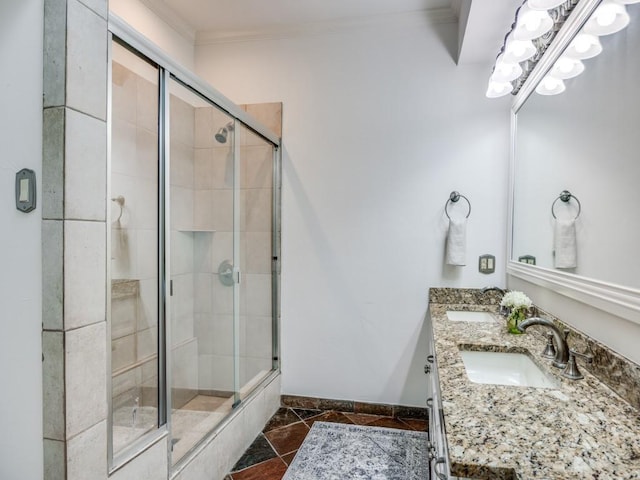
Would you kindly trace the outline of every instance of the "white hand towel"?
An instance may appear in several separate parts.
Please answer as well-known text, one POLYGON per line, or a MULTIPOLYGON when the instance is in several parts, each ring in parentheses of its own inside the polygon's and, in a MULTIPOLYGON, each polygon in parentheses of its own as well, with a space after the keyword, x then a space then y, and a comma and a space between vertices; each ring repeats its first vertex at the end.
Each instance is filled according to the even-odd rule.
POLYGON ((462 219, 450 219, 447 237, 446 252, 446 265, 462 266, 466 265, 466 232, 467 218, 462 219))
POLYGON ((573 268, 577 267, 577 246, 575 220, 561 220, 557 219, 555 222, 554 237, 554 254, 555 252, 554 264, 556 268, 573 268))

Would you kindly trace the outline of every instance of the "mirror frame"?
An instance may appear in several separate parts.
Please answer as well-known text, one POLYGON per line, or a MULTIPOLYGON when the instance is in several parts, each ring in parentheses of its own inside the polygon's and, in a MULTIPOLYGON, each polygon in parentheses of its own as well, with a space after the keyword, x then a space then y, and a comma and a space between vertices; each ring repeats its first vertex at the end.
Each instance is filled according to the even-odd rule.
POLYGON ((636 289, 539 266, 520 263, 512 259, 513 244, 516 152, 517 114, 528 98, 533 93, 538 82, 542 79, 595 10, 602 0, 581 0, 561 28, 541 58, 512 102, 511 111, 511 131, 509 189, 507 255, 506 274, 552 290, 557 293, 636 323, 640 324, 640 292, 636 289))

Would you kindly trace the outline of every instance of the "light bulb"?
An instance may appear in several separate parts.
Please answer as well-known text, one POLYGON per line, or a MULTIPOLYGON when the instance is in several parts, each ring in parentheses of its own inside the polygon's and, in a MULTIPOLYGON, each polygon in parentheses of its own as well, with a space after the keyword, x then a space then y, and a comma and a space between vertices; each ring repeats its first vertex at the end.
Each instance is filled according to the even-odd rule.
POLYGON ((516 40, 510 33, 505 42, 504 61, 512 63, 518 63, 527 60, 535 55, 536 49, 531 40, 516 40))
POLYGON ((531 10, 526 3, 519 10, 516 26, 513 32, 514 39, 519 40, 531 40, 543 35, 552 29, 553 25, 553 21, 547 11, 541 10, 531 10))
POLYGON ((491 98, 496 98, 507 95, 507 94, 511 93, 513 89, 513 85, 509 82, 498 82, 490 79, 486 95, 486 97, 491 98))
POLYGON ((624 28, 629 24, 630 18, 624 6, 614 0, 604 0, 596 9, 592 15, 587 21, 584 27, 585 33, 596 35, 606 35, 618 32, 624 28))
MULTIPOLYGON (((567 79, 575 77, 581 74, 585 68, 583 63, 579 60, 563 55, 556 61, 556 62, 552 68, 549 79, 567 79)), ((553 80, 550 81, 553 85, 553 80)))
POLYGON ((602 46, 597 36, 581 32, 577 34, 565 51, 564 54, 570 57, 583 60, 594 57, 602 52, 602 46))
POLYGON ((604 7, 600 13, 596 16, 596 20, 597 24, 603 27, 609 26, 613 24, 616 18, 616 12, 611 8, 604 7))
POLYGON ((546 75, 540 82, 536 87, 535 91, 539 94, 544 95, 555 95, 564 92, 566 88, 563 81, 550 75, 546 75))
POLYGON ((494 71, 491 76, 491 79, 497 82, 509 82, 519 77, 523 72, 521 66, 517 63, 506 62, 504 59, 504 54, 500 54, 497 58, 495 64, 494 71))

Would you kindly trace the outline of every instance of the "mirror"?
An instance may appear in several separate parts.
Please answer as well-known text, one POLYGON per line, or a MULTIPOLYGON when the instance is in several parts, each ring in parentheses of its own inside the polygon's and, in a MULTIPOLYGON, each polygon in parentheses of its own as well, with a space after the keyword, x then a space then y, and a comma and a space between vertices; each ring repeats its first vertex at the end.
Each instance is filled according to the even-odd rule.
POLYGON ((512 260, 542 267, 632 289, 640 289, 640 216, 638 212, 640 201, 640 58, 637 48, 640 44, 640 4, 626 5, 630 18, 629 26, 618 33, 600 37, 603 48, 601 55, 583 61, 586 68, 581 75, 565 81, 566 91, 560 95, 545 96, 533 92, 517 113, 517 128, 515 136, 512 260), (572 218, 575 226, 576 260, 574 268, 558 268, 558 259, 567 252, 562 250, 554 256, 554 231, 560 222, 565 234, 570 233, 572 218), (558 196, 566 189, 573 195, 565 202, 558 196))

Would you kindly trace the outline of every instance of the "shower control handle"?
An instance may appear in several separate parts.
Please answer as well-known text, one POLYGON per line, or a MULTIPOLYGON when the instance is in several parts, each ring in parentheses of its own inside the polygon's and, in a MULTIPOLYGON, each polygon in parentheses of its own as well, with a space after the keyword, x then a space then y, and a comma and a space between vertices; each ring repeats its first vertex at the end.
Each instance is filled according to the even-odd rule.
MULTIPOLYGON (((219 265, 218 272, 219 279, 222 284, 226 286, 233 286, 235 282, 235 278, 233 265, 230 260, 225 260, 219 265)), ((239 271, 238 273, 238 280, 239 278, 239 271)))

